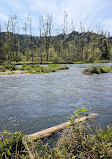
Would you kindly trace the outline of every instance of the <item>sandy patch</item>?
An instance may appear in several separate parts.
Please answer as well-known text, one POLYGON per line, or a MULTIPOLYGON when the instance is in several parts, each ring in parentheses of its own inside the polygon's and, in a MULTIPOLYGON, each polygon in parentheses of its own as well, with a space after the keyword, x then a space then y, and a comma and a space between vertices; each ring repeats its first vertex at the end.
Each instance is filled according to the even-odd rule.
POLYGON ((26 74, 26 71, 21 70, 11 71, 8 70, 4 72, 0 72, 0 76, 2 76, 15 75, 26 74))

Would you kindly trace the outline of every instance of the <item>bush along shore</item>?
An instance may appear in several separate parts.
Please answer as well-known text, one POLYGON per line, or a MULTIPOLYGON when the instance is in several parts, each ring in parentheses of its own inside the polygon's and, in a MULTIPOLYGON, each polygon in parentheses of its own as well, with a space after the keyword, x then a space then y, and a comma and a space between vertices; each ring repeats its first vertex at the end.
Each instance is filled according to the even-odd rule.
POLYGON ((65 65, 57 64, 49 64, 49 65, 45 67, 43 66, 38 65, 40 64, 32 65, 34 64, 26 65, 28 64, 23 64, 22 67, 18 68, 16 65, 12 64, 8 64, 6 65, 0 65, 0 75, 7 75, 18 74, 33 73, 44 73, 55 72, 59 70, 62 70, 69 69, 69 67, 65 65))
POLYGON ((89 75, 96 74, 107 73, 112 72, 112 66, 108 67, 102 66, 91 66, 87 68, 86 67, 83 71, 83 74, 89 75))
POLYGON ((23 135, 19 132, 11 133, 5 131, 5 132, 1 133, 0 138, 0 158, 7 159, 5 158, 9 159, 13 158, 20 159, 76 159, 74 158, 81 159, 111 159, 112 155, 112 128, 111 126, 107 126, 107 128, 103 130, 101 128, 95 127, 91 120, 87 120, 87 122, 74 123, 75 119, 80 119, 81 117, 88 116, 88 110, 85 109, 81 107, 81 108, 76 110, 72 116, 70 118, 71 125, 65 130, 61 133, 61 137, 58 140, 56 145, 51 147, 49 145, 49 141, 45 144, 40 140, 34 141, 29 139, 28 137, 23 135))
POLYGON ((81 61, 69 62, 71 61, 65 62, 49 62, 51 61, 45 62, 39 62, 39 63, 35 61, 34 62, 30 61, 17 61, 19 62, 13 61, 9 61, 11 62, 6 61, 2 63, 0 63, 1 65, 4 64, 4 65, 7 64, 20 65, 27 64, 25 65, 35 64, 33 65, 38 64, 42 65, 41 64, 45 65, 52 64, 78 64, 91 63, 108 63, 112 62, 112 60, 97 60, 93 62, 87 61, 81 61))

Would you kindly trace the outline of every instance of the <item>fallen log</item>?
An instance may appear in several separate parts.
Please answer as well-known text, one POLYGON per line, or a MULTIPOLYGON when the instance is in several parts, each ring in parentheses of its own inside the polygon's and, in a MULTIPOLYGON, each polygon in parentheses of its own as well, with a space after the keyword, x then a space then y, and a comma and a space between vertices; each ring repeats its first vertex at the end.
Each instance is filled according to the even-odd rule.
MULTIPOLYGON (((34 140, 43 139, 51 136, 55 134, 60 131, 64 130, 65 129, 72 124, 70 123, 72 122, 65 122, 65 123, 52 127, 38 132, 31 134, 28 136, 29 139, 34 140)), ((97 113, 93 113, 87 116, 85 116, 79 119, 75 119, 75 121, 76 123, 81 122, 88 119, 93 118, 98 116, 98 114, 97 113)))

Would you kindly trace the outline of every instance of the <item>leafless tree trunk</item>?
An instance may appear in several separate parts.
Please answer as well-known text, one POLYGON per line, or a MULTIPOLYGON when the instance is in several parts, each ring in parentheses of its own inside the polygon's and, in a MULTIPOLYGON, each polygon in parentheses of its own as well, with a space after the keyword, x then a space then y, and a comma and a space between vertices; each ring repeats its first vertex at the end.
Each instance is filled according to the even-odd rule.
MULTIPOLYGON (((15 43, 16 39, 15 34, 17 21, 15 20, 17 20, 17 16, 15 14, 14 16, 10 16, 11 32, 12 33, 11 36, 11 41, 12 45, 11 46, 11 50, 13 53, 13 60, 14 62, 15 55, 14 54, 16 42, 15 43)), ((17 54, 17 53, 16 52, 16 54, 17 54)))
POLYGON ((31 48, 31 51, 32 63, 34 60, 33 48, 33 44, 32 33, 32 17, 30 15, 26 18, 29 23, 30 36, 31 37, 30 40, 31 40, 30 44, 31 48))
POLYGON ((46 61, 50 60, 49 59, 49 53, 50 41, 53 24, 52 26, 52 15, 50 16, 51 15, 47 15, 45 20, 45 22, 43 18, 42 22, 43 21, 44 34, 46 43, 45 42, 46 48, 46 61))
POLYGON ((27 62, 29 60, 28 53, 28 41, 27 34, 28 26, 26 22, 23 28, 22 28, 25 34, 25 40, 26 50, 27 62))

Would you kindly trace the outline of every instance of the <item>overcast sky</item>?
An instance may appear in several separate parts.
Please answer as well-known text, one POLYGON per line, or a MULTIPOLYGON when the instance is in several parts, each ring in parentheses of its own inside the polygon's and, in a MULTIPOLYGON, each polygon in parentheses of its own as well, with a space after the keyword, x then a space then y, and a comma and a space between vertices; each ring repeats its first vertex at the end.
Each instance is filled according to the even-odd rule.
POLYGON ((5 20, 6 21, 7 21, 9 16, 12 15, 17 15, 20 26, 24 25, 25 19, 29 14, 33 17, 33 34, 37 35, 38 25, 38 19, 40 15, 51 14, 53 15, 54 26, 62 25, 63 23, 63 19, 64 11, 67 11, 68 15, 68 21, 70 22, 73 20, 76 27, 78 26, 80 21, 81 21, 88 27, 94 28, 100 25, 102 27, 106 30, 108 29, 109 32, 112 32, 112 0, 0 0, 0 23, 3 24, 5 20))

